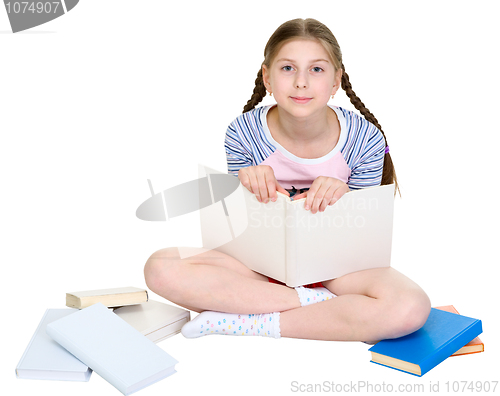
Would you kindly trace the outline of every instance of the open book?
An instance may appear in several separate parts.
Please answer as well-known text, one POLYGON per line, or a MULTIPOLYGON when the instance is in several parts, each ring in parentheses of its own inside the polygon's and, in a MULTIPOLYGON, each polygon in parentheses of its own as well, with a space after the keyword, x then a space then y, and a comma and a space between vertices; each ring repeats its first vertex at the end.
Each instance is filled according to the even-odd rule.
MULTIPOLYGON (((305 198, 294 201, 279 192, 277 202, 259 203, 253 194, 244 187, 235 176, 223 175, 235 179, 238 184, 236 188, 226 189, 231 194, 200 210, 201 230, 204 249, 214 249, 232 256, 253 270, 293 287, 336 278, 355 271, 390 266, 393 221, 394 185, 379 186, 348 192, 338 201, 323 212, 312 213, 304 209, 305 198)), ((209 179, 220 179, 213 186, 220 185, 221 173, 203 166, 209 179)), ((228 183, 235 185, 230 179, 228 183)), ((213 191, 214 196, 218 193, 213 191)))

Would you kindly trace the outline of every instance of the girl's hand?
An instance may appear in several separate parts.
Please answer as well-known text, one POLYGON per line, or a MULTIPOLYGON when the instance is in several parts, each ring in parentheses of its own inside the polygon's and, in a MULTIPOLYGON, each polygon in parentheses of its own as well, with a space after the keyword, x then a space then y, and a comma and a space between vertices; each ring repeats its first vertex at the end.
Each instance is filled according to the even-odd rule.
POLYGON ((284 188, 280 186, 275 177, 273 169, 269 166, 265 165, 260 165, 256 166, 251 166, 239 169, 238 176, 241 183, 251 192, 255 194, 258 201, 261 202, 268 203, 270 198, 274 202, 277 198, 276 190, 288 196, 290 195, 284 188))
POLYGON ((304 206, 306 210, 311 209, 311 213, 315 214, 318 210, 323 213, 327 206, 332 205, 342 197, 345 193, 349 191, 347 184, 335 178, 320 176, 314 180, 309 190, 301 194, 299 194, 293 197, 294 201, 298 199, 306 197, 306 201, 304 206))

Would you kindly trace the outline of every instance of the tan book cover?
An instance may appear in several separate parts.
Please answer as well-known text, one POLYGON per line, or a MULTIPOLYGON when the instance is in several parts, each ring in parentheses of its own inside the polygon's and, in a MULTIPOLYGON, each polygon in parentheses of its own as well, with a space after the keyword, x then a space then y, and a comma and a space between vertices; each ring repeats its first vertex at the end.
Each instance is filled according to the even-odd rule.
POLYGON ((115 288, 85 291, 66 293, 66 306, 74 308, 82 309, 96 303, 101 303, 107 307, 116 307, 137 304, 144 302, 148 300, 148 295, 147 290, 134 287, 121 287, 119 288, 115 288))

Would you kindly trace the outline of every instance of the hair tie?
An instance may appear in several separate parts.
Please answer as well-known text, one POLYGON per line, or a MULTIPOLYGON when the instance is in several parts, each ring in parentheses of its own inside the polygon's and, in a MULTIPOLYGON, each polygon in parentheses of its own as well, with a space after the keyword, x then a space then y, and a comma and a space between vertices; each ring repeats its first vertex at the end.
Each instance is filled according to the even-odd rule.
POLYGON ((385 154, 388 154, 389 152, 389 148, 388 144, 385 148, 385 154))

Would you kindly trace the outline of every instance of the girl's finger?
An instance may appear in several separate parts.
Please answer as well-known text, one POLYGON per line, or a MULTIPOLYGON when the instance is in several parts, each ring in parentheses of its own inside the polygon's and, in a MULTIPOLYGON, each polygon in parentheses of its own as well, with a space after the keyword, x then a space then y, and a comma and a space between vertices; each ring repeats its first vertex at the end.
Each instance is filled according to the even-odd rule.
POLYGON ((306 201, 304 205, 305 210, 310 210, 312 206, 316 192, 312 187, 308 190, 308 193, 306 197, 306 201))
POLYGON ((256 175, 254 174, 253 173, 250 177, 250 181, 251 189, 250 191, 254 194, 255 194, 256 198, 260 203, 261 201, 259 189, 259 182, 256 175))
POLYGON ((298 200, 302 198, 306 198, 307 196, 307 190, 306 192, 299 194, 293 196, 293 201, 298 200))
POLYGON ((270 173, 266 174, 266 185, 267 189, 266 191, 268 196, 273 202, 276 201, 277 197, 276 190, 277 189, 276 180, 274 176, 274 174, 268 174, 270 173))
POLYGON ((322 188, 315 193, 314 199, 311 205, 311 213, 315 214, 316 213, 317 213, 320 207, 320 206, 324 200, 324 189, 322 188))
POLYGON ((328 200, 324 199, 323 200, 320 205, 319 208, 319 212, 324 212, 329 205, 328 200))
POLYGON ((244 169, 240 169, 240 170, 238 173, 238 177, 242 185, 246 188, 251 192, 253 193, 251 186, 250 179, 248 174, 244 169))
POLYGON ((280 185, 276 179, 275 178, 276 190, 288 196, 290 196, 289 192, 280 185))
POLYGON ((265 175, 265 174, 258 173, 260 174, 257 174, 258 192, 260 197, 260 201, 258 202, 262 202, 266 203, 268 200, 269 196, 268 192, 267 181, 265 175))
POLYGON ((316 203, 317 198, 318 193, 322 186, 322 179, 323 178, 319 177, 315 179, 311 185, 310 189, 308 191, 307 198, 304 206, 306 210, 310 210, 314 213, 313 209, 313 205, 316 204, 316 211, 322 199, 324 194, 321 194, 319 201, 317 203, 316 203))
POLYGON ((343 195, 349 191, 349 189, 347 185, 346 184, 339 186, 334 192, 333 196, 330 200, 329 206, 330 205, 332 205, 338 201, 343 195))
POLYGON ((311 210, 312 214, 316 213, 322 200, 324 196, 325 190, 324 186, 322 187, 320 180, 316 179, 313 183, 308 191, 307 199, 305 205, 305 210, 311 210))

